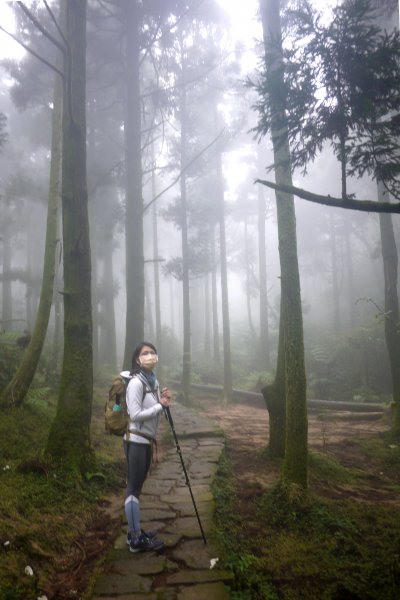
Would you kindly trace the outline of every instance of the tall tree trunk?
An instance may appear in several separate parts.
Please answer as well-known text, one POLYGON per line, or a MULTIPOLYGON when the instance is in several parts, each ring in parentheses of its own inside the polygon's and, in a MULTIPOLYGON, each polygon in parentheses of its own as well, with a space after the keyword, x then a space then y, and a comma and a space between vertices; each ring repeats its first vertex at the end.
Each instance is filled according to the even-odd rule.
MULTIPOLYGON (((396 244, 393 227, 392 216, 389 214, 379 214, 382 252, 384 275, 385 297, 385 336, 388 353, 392 380, 393 406, 393 415, 391 431, 392 435, 399 440, 400 437, 400 331, 399 306, 397 286, 398 278, 398 257, 396 244)), ((378 188, 378 197, 379 201, 388 201, 388 195, 383 186, 379 181, 378 188)))
POLYGON ((31 337, 20 364, 13 377, 4 390, 1 399, 1 404, 20 406, 23 402, 35 375, 43 347, 47 331, 50 315, 53 297, 56 255, 58 214, 59 190, 61 158, 62 118, 62 87, 61 80, 57 74, 54 86, 52 124, 51 155, 49 185, 47 218, 44 259, 43 274, 39 305, 34 326, 31 337))
POLYGON ((94 225, 95 221, 93 213, 93 203, 91 198, 88 205, 89 223, 91 234, 90 244, 91 248, 91 267, 92 279, 91 283, 92 297, 92 320, 93 338, 92 342, 93 350, 93 367, 95 372, 97 372, 99 365, 99 311, 98 286, 98 267, 96 245, 96 237, 94 229, 94 225))
POLYGON ((220 237, 220 254, 221 276, 221 288, 223 343, 224 378, 223 385, 223 394, 225 402, 232 402, 233 398, 232 368, 231 359, 230 325, 229 312, 228 280, 227 263, 226 238, 225 219, 224 186, 222 171, 222 155, 219 151, 216 158, 216 174, 217 182, 216 186, 218 213, 218 217, 220 237))
POLYGON ((258 227, 259 271, 259 284, 260 288, 259 293, 260 329, 260 368, 267 370, 270 368, 270 351, 269 332, 268 309, 267 277, 266 254, 266 209, 265 196, 263 186, 258 185, 258 227))
POLYGON ((185 59, 182 51, 182 86, 180 94, 181 141, 180 152, 181 175, 180 180, 181 206, 181 233, 182 255, 182 289, 183 311, 183 358, 182 381, 182 395, 184 403, 190 404, 191 366, 191 329, 190 296, 189 259, 188 236, 187 199, 186 178, 185 167, 187 160, 187 127, 186 122, 187 118, 185 78, 185 59))
MULTIPOLYGON (((284 324, 282 316, 279 323, 279 334, 277 364, 274 382, 266 386, 261 390, 269 413, 269 443, 268 445, 270 456, 283 458, 285 454, 286 422, 285 383, 285 357, 284 324)), ((281 315, 282 313, 282 296, 281 294, 281 315)))
POLYGON ((213 348, 213 356, 214 360, 218 365, 220 362, 220 351, 219 330, 218 307, 217 275, 217 263, 215 243, 215 230, 212 231, 211 245, 212 261, 211 284, 212 302, 213 348))
MULTIPOLYGON (((163 353, 162 342, 161 308, 160 287, 159 249, 158 246, 158 222, 156 206, 156 202, 153 202, 152 207, 153 245, 153 253, 154 261, 153 265, 154 287, 155 320, 155 337, 157 349, 162 360, 163 353)), ((154 199, 157 193, 156 184, 154 152, 154 147, 152 144, 153 171, 152 169, 152 196, 154 199)))
POLYGON ((210 282, 210 274, 206 273, 203 280, 204 292, 204 352, 208 360, 211 356, 211 305, 210 282))
POLYGON ((61 369, 61 350, 63 343, 63 329, 62 325, 63 319, 63 305, 61 299, 62 280, 61 265, 61 215, 59 214, 57 221, 55 273, 55 279, 53 289, 54 322, 54 328, 52 344, 51 367, 54 372, 59 373, 61 369))
POLYGON ((126 251, 126 295, 127 293, 124 368, 130 368, 133 349, 144 338, 144 300, 145 294, 143 244, 143 210, 142 187, 141 142, 141 110, 140 87, 140 9, 138 0, 125 0, 126 50, 126 82, 127 87, 124 130, 125 134, 126 211, 126 231, 125 235, 126 251))
POLYGON ((151 295, 148 282, 146 282, 145 285, 145 335, 146 339, 153 340, 155 339, 155 334, 153 314, 152 306, 151 295))
POLYGON ((91 273, 86 172, 86 107, 85 103, 86 69, 86 0, 67 0, 66 5, 66 28, 65 35, 69 50, 65 56, 64 67, 65 79, 63 105, 62 186, 63 242, 64 288, 64 354, 57 410, 47 441, 47 452, 72 470, 81 472, 87 470, 92 454, 90 444, 90 429, 93 383, 92 341, 91 273))
MULTIPOLYGON (((281 290, 282 296, 281 313, 284 329, 286 413, 286 433, 285 456, 282 471, 283 482, 307 487, 307 428, 306 383, 304 357, 303 329, 299 273, 297 253, 296 225, 293 196, 276 191, 277 205, 279 250, 281 271, 281 290)), ((292 185, 290 156, 286 122, 283 74, 282 45, 279 0, 260 0, 260 4, 264 38, 265 56, 272 120, 271 134, 273 147, 276 184, 292 185)))
POLYGON ((247 216, 245 216, 244 224, 245 230, 245 257, 246 279, 246 298, 247 312, 249 327, 250 334, 254 342, 257 338, 257 337, 253 321, 251 307, 251 281, 252 277, 250 263, 249 239, 248 238, 248 223, 247 216))
POLYGON ((335 333, 339 333, 341 327, 339 302, 340 298, 338 279, 338 264, 336 235, 334 218, 331 210, 328 215, 329 223, 330 245, 332 276, 332 294, 333 316, 333 329, 335 333))
POLYGON ((113 257, 113 241, 112 232, 104 238, 104 261, 103 284, 104 292, 103 307, 102 330, 100 337, 100 358, 103 364, 110 365, 113 369, 117 368, 116 334, 114 297, 114 280, 113 257))
POLYGON ((5 220, 5 225, 3 231, 3 235, 2 239, 3 243, 3 257, 2 280, 2 329, 5 331, 12 329, 12 321, 13 317, 12 304, 12 287, 10 275, 11 267, 11 229, 10 224, 6 218, 5 220))
POLYGON ((343 222, 345 245, 346 261, 345 261, 347 273, 347 288, 349 307, 349 324, 350 328, 354 328, 356 323, 355 298, 354 287, 354 278, 355 278, 353 262, 353 254, 351 244, 351 238, 350 221, 343 217, 343 222))

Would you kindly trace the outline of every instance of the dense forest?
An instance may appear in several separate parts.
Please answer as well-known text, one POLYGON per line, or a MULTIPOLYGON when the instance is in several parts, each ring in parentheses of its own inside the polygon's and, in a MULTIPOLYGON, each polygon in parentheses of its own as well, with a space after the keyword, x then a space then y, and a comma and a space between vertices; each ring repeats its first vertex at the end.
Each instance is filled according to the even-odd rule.
MULTIPOLYGON (((262 393, 269 416, 269 430, 264 433, 270 456, 279 460, 281 483, 305 490, 309 488, 308 400, 382 405, 387 414, 387 436, 396 446, 400 437, 400 341, 398 283, 398 242, 400 238, 400 44, 398 3, 393 0, 344 0, 340 2, 261 0, 245 4, 218 0, 47 0, 8 3, 1 18, 0 193, 0 408, 6 428, 16 419, 28 426, 34 412, 47 415, 37 463, 56 465, 78 480, 97 470, 98 458, 91 431, 98 390, 104 397, 115 373, 131 366, 133 348, 142 339, 153 341, 159 352, 158 376, 172 386, 181 405, 197 408, 194 384, 219 386, 218 401, 228 412, 237 390, 262 393)), ((3 472, 11 459, 0 457, 3 472)))

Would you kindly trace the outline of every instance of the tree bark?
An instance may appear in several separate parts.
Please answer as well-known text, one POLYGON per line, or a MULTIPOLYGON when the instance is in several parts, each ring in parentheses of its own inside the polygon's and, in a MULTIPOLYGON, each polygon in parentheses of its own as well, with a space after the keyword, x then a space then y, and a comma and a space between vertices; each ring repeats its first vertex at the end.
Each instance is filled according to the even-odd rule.
POLYGON ((125 135, 126 210, 126 231, 125 235, 126 253, 126 294, 127 298, 126 313, 126 324, 124 361, 124 368, 130 369, 133 349, 144 338, 144 300, 145 296, 143 242, 143 209, 142 186, 141 139, 140 61, 140 42, 139 38, 140 20, 140 12, 138 0, 125 0, 126 40, 126 96, 124 129, 125 135))
POLYGON ((92 454, 90 443, 90 429, 93 383, 91 280, 91 274, 86 171, 86 99, 85 95, 86 77, 86 0, 67 0, 66 5, 66 25, 65 36, 69 47, 64 62, 65 81, 63 103, 62 186, 63 244, 64 287, 64 353, 57 411, 48 438, 46 452, 72 470, 83 473, 90 465, 92 454))
POLYGON ((7 276, 11 270, 11 228, 7 218, 6 218, 2 236, 3 246, 3 266, 2 289, 2 331, 12 330, 12 321, 13 317, 12 304, 12 288, 11 279, 7 276))
MULTIPOLYGON (((384 324, 386 344, 388 352, 392 381, 392 393, 393 395, 392 412, 393 417, 392 421, 391 432, 396 439, 400 439, 400 333, 399 306, 397 286, 398 278, 398 256, 391 215, 387 214, 380 214, 379 217, 383 263, 384 275, 385 297, 385 319, 384 324)), ((384 201, 386 198, 386 193, 381 182, 378 185, 378 194, 379 200, 384 201)))
MULTIPOLYGON (((286 433, 285 456, 282 471, 283 482, 287 484, 296 484, 307 488, 307 429, 306 384, 304 357, 303 329, 299 272, 297 254, 296 226, 293 195, 278 191, 277 198, 278 231, 281 272, 281 282, 282 304, 281 316, 284 326, 286 413, 286 433)), ((280 0, 260 0, 261 13, 263 28, 267 77, 270 91, 269 98, 272 116, 272 127, 271 132, 274 156, 275 178, 278 185, 292 185, 290 156, 284 104, 284 93, 280 7, 280 0)))
POLYGON ((113 257, 113 241, 112 232, 104 238, 104 266, 103 277, 104 287, 103 310, 101 322, 101 329, 99 337, 99 342, 100 359, 103 364, 110 365, 113 369, 117 369, 117 353, 114 296, 114 280, 113 257))
POLYGON ((220 355, 219 325, 218 312, 218 302, 217 279, 217 266, 215 242, 215 232, 213 228, 211 235, 212 235, 211 242, 212 263, 211 282, 212 310, 212 320, 213 342, 213 357, 215 362, 219 365, 221 360, 220 355))
POLYGON ((180 93, 181 142, 180 143, 180 153, 181 175, 180 182, 181 204, 181 233, 182 255, 182 289, 183 311, 183 356, 182 379, 182 399, 185 404, 190 404, 191 394, 190 390, 191 378, 191 330, 190 297, 189 262, 187 204, 186 175, 185 168, 187 160, 187 142, 186 138, 187 134, 187 126, 186 122, 187 118, 185 78, 185 58, 182 51, 182 85, 180 93))
MULTIPOLYGON (((258 185, 258 243, 259 265, 259 281, 260 289, 259 293, 260 313, 260 354, 261 368, 266 370, 270 369, 269 327, 268 314, 267 270, 266 259, 266 228, 265 223, 266 219, 265 200, 264 192, 262 187, 258 185)), ((259 156, 259 162, 261 160, 259 156)))
POLYGON ((55 271, 58 215, 59 190, 61 159, 62 117, 62 84, 59 76, 55 75, 53 102, 51 152, 47 218, 43 274, 39 305, 31 337, 20 364, 13 377, 2 393, 1 404, 6 405, 20 406, 24 400, 35 375, 43 347, 47 331, 53 298, 55 271))
MULTIPOLYGON (((261 391, 269 413, 269 442, 268 446, 269 452, 272 457, 284 458, 285 454, 286 424, 285 382, 285 352, 284 329, 283 319, 281 316, 279 326, 279 334, 277 364, 274 382, 270 385, 265 386, 261 391)), ((281 295, 281 314, 282 316, 282 297, 281 295)))
MULTIPOLYGON (((223 393, 224 401, 231 403, 233 400, 233 392, 231 354, 230 325, 229 312, 228 278, 227 263, 225 216, 224 189, 222 170, 222 155, 219 151, 216 158, 216 190, 217 196, 216 200, 218 208, 218 215, 220 238, 220 257, 221 279, 222 328, 223 344, 223 360, 224 370, 223 393)), ((217 125, 216 130, 219 130, 217 125)))

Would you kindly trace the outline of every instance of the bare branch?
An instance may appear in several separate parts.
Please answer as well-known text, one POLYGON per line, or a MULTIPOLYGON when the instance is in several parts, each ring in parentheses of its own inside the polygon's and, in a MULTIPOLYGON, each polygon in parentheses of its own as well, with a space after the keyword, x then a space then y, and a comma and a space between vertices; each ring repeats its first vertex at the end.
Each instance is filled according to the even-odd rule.
POLYGON ((64 43, 66 48, 70 47, 60 26, 59 25, 53 13, 46 0, 43 0, 43 1, 48 12, 58 32, 64 43))
POLYGON ((283 184, 279 185, 273 182, 259 179, 255 179, 255 183, 259 183, 276 191, 294 195, 300 198, 322 205, 341 208, 361 211, 365 212, 384 213, 400 213, 400 202, 393 203, 387 202, 381 202, 370 200, 359 200, 347 197, 343 199, 330 196, 319 195, 297 187, 283 184))
POLYGON ((65 53, 65 46, 61 43, 51 34, 44 28, 38 20, 24 4, 22 1, 16 1, 17 4, 26 15, 42 34, 58 48, 63 53, 65 53))
POLYGON ((172 181, 172 183, 159 193, 150 201, 144 206, 143 211, 144 212, 160 197, 170 189, 178 182, 181 177, 183 173, 185 173, 194 162, 203 154, 224 134, 225 130, 223 128, 218 135, 205 147, 190 160, 179 173, 177 177, 172 181))
POLYGON ((20 40, 13 34, 5 29, 0 25, 0 30, 8 35, 28 52, 31 54, 51 69, 59 75, 64 80, 64 74, 56 67, 38 54, 32 49, 20 40))

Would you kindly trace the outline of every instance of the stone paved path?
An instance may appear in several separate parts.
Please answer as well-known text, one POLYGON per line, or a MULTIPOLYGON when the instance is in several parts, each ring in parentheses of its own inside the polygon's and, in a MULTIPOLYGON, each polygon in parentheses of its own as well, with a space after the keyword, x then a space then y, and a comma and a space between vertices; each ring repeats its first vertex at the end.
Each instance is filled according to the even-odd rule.
MULTIPOLYGON (((229 583, 234 578, 230 572, 218 568, 218 562, 211 568, 213 558, 218 558, 212 546, 212 523, 214 504, 211 487, 224 442, 223 434, 211 420, 174 402, 171 412, 183 459, 190 479, 191 487, 207 542, 204 543, 178 453, 175 446, 167 452, 162 462, 155 465, 145 483, 141 498, 142 529, 156 529, 166 546, 160 552, 130 553, 126 544, 126 524, 124 524, 104 567, 95 584, 93 600, 229 600, 229 583)), ((165 422, 163 428, 170 426, 165 422)))

